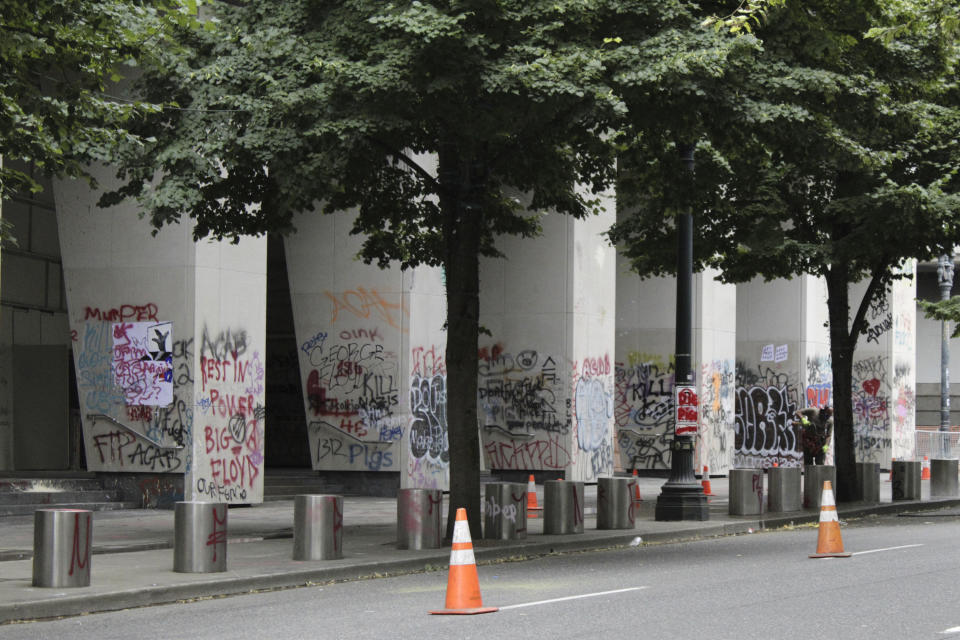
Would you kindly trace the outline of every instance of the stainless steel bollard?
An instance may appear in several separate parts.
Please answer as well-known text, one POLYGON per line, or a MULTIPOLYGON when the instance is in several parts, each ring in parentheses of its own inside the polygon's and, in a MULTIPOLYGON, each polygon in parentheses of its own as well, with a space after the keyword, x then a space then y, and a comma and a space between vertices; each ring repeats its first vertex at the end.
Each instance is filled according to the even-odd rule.
POLYGON ((858 478, 860 489, 860 499, 867 503, 880 503, 880 484, 879 477, 880 467, 879 463, 856 463, 858 478))
POLYGON ((313 560, 332 560, 342 558, 343 508, 343 497, 335 495, 296 495, 294 503, 294 532, 293 559, 302 561, 313 560))
POLYGON ((34 525, 33 586, 58 588, 75 587, 90 586, 92 533, 92 512, 88 510, 64 509, 42 509, 35 512, 34 525))
POLYGON ((617 477, 613 478, 604 477, 598 478, 597 497, 597 529, 630 529, 635 528, 635 514, 632 496, 632 488, 636 482, 636 478, 617 477))
POLYGON ((954 497, 960 495, 960 484, 958 484, 958 459, 934 459, 930 461, 931 463, 931 476, 930 493, 931 497, 954 497))
POLYGON ((728 476, 729 490, 728 513, 732 515, 757 515, 763 513, 765 504, 764 497, 764 472, 760 469, 731 469, 728 476))
POLYGON ((834 495, 836 495, 836 468, 832 465, 806 465, 804 468, 804 486, 803 507, 807 509, 815 509, 819 510, 821 506, 822 491, 824 481, 830 481, 834 489, 834 495))
POLYGON ((208 573, 223 572, 227 570, 227 504, 206 502, 185 501, 175 503, 174 518, 174 571, 185 573, 208 573))
POLYGON ((519 483, 488 483, 485 487, 484 518, 484 538, 510 540, 526 538, 527 530, 527 486, 519 483))
POLYGON ((559 534, 584 533, 584 482, 579 482, 560 480, 551 480, 544 483, 544 534, 559 534))
POLYGON ((802 510, 802 476, 800 467, 773 467, 768 469, 768 511, 773 512, 788 512, 802 510))
POLYGON ((896 501, 913 500, 921 500, 921 461, 906 461, 898 460, 892 462, 892 500, 896 501))
POLYGON ((413 489, 399 489, 397 500, 397 519, 398 533, 397 548, 402 549, 425 549, 440 548, 443 539, 442 516, 442 491, 434 489, 411 488, 413 489))

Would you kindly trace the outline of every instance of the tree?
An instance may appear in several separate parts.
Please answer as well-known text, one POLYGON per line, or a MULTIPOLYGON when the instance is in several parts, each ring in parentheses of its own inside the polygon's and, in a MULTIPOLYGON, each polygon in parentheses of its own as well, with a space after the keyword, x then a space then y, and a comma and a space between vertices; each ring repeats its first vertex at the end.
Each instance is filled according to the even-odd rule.
POLYGON ((479 256, 496 254, 492 240, 499 233, 534 234, 538 228, 537 213, 549 210, 576 216, 587 216, 597 204, 592 195, 610 181, 613 163, 601 136, 619 103, 604 84, 598 50, 588 38, 592 17, 578 2, 384 2, 368 0, 321 3, 293 0, 281 3, 257 1, 215 7, 221 26, 213 33, 182 32, 185 50, 144 71, 143 98, 149 101, 172 97, 178 105, 146 120, 141 131, 155 133, 157 142, 129 150, 122 158, 125 187, 105 202, 136 196, 157 226, 178 220, 183 212, 196 220, 195 236, 237 237, 290 229, 291 216, 320 204, 323 212, 359 210, 353 232, 366 235, 361 257, 382 266, 443 265, 446 278, 448 309, 446 356, 451 487, 449 533, 457 507, 466 507, 474 536, 480 536, 479 451, 476 416, 479 256), (513 189, 530 194, 525 210, 511 194, 513 189), (425 153, 437 161, 437 171, 418 161, 425 153))
MULTIPOLYGON (((0 121, 0 201, 22 191, 37 192, 41 187, 26 173, 16 168, 17 163, 29 163, 47 175, 86 177, 89 162, 107 159, 107 149, 117 144, 134 142, 125 126, 133 116, 156 108, 151 105, 116 98, 108 94, 109 87, 122 80, 122 72, 157 46, 169 24, 193 25, 196 12, 195 3, 167 0, 146 5, 132 0, 0 0, 0 121)), ((0 239, 9 235, 0 219, 0 239)))
POLYGON ((755 61, 729 69, 727 93, 737 96, 729 117, 703 121, 699 139, 696 187, 693 194, 682 191, 669 163, 670 132, 643 132, 647 140, 657 134, 663 143, 631 149, 629 178, 620 194, 630 194, 638 214, 618 225, 611 236, 623 245, 636 270, 643 274, 667 274, 672 263, 671 229, 662 222, 686 200, 694 199, 697 215, 696 258, 699 266, 717 266, 727 282, 743 282, 759 275, 769 279, 806 273, 822 276, 827 284, 835 409, 836 458, 839 500, 857 500, 852 401, 853 353, 860 334, 867 332, 866 311, 899 273, 899 266, 909 258, 927 259, 945 251, 960 239, 955 187, 959 158, 955 138, 958 109, 954 93, 956 48, 950 39, 924 29, 909 30, 889 39, 867 36, 868 32, 906 23, 915 17, 913 3, 848 0, 821 0, 789 4, 771 11, 769 22, 753 31, 763 43, 755 61), (849 285, 867 279, 864 297, 850 303, 849 285))
MULTIPOLYGON (((196 220, 196 237, 230 238, 289 230, 292 215, 317 206, 326 213, 355 208, 360 212, 352 232, 365 235, 362 258, 380 265, 441 265, 446 273, 448 312, 446 353, 451 486, 449 532, 456 507, 466 507, 473 535, 480 535, 479 452, 477 426, 478 257, 495 256, 494 239, 498 234, 533 235, 544 212, 586 217, 600 205, 595 195, 614 179, 614 143, 624 104, 608 83, 610 70, 622 62, 625 38, 636 42, 690 22, 693 15, 685 2, 593 0, 463 0, 392 2, 357 0, 323 3, 294 0, 280 3, 254 0, 237 6, 217 5, 221 26, 215 33, 183 32, 184 52, 166 57, 161 65, 145 70, 142 97, 147 100, 174 99, 178 107, 146 119, 141 130, 156 135, 156 143, 130 150, 120 159, 125 186, 104 200, 105 204, 136 197, 158 227, 188 215, 196 220), (417 161, 425 155, 437 160, 437 171, 417 161)), ((644 51, 635 49, 631 65, 653 64, 644 51)), ((655 61, 666 71, 685 60, 655 61)), ((700 29, 715 41, 730 40, 710 29, 700 29)))

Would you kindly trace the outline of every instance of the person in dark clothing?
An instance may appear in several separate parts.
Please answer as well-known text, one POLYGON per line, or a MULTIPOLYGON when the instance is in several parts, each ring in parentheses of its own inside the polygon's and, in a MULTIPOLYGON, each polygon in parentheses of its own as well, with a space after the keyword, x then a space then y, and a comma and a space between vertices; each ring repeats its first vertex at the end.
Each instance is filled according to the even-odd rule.
POLYGON ((801 445, 804 457, 804 465, 824 465, 832 435, 833 425, 833 411, 831 407, 826 406, 819 409, 811 407, 798 411, 795 415, 801 424, 801 445))

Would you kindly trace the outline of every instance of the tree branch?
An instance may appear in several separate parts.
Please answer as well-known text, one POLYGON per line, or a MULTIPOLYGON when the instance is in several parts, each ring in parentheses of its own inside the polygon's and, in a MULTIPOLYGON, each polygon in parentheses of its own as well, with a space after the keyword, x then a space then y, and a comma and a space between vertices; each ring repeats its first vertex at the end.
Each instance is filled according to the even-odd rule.
POLYGON ((405 154, 396 150, 391 146, 381 140, 371 137, 367 137, 374 143, 379 146, 409 167, 420 177, 432 185, 437 190, 438 194, 443 188, 442 184, 421 166, 405 154))
POLYGON ((882 281, 882 270, 876 268, 872 271, 871 280, 861 300, 851 328, 850 337, 858 341, 864 327, 866 314, 877 290, 882 281))

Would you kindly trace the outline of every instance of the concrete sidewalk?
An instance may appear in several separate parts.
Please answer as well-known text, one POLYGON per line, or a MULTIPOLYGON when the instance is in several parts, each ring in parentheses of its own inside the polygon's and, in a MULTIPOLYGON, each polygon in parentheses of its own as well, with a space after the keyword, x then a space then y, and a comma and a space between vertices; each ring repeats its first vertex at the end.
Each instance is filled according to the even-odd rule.
MULTIPOLYGON (((201 574, 175 573, 173 569, 173 511, 146 510, 96 512, 94 516, 90 587, 66 589, 32 587, 33 517, 19 516, 0 518, 0 623, 112 610, 204 597, 447 568, 449 548, 417 551, 396 549, 396 500, 383 498, 345 497, 344 506, 343 559, 305 562, 292 560, 293 502, 285 501, 229 509, 227 572, 201 574)), ((600 549, 630 545, 639 536, 644 544, 686 541, 818 521, 820 512, 811 510, 750 516, 728 516, 727 478, 711 478, 712 492, 709 521, 655 522, 654 509, 664 478, 639 478, 642 498, 634 530, 596 530, 596 485, 586 486, 585 530, 583 534, 543 535, 541 519, 529 519, 527 539, 511 541, 473 540, 478 565, 506 558, 534 557, 551 553, 600 549)), ((838 509, 842 520, 873 514, 931 510, 960 506, 960 499, 928 500, 929 482, 923 482, 924 501, 892 503, 890 483, 881 481, 881 504, 843 504, 838 509)), ((811 553, 817 541, 811 536, 811 553)))

